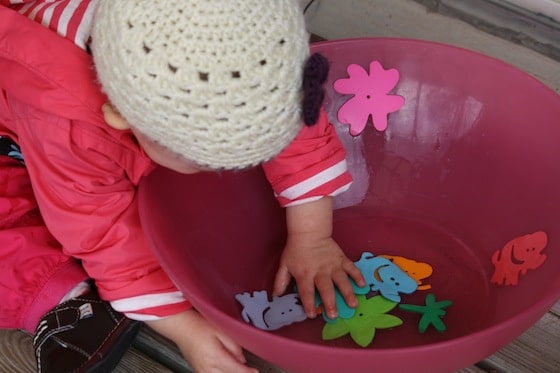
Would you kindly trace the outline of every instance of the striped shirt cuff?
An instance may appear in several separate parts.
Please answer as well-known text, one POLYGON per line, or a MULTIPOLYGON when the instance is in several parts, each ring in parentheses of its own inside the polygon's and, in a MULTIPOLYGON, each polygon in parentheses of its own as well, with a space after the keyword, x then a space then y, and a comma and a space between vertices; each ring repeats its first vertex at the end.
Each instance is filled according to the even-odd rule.
POLYGON ((179 290, 174 292, 160 293, 143 295, 111 301, 111 306, 117 311, 122 313, 131 319, 141 321, 147 321, 160 319, 186 310, 192 307, 179 290))

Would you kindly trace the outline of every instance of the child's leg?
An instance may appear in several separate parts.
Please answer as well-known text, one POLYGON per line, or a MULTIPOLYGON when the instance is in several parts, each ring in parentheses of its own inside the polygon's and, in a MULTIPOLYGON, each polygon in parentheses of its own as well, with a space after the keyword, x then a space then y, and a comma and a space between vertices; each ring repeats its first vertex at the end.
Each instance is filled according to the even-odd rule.
POLYGON ((48 231, 40 215, 25 167, 14 157, 2 153, 2 146, 7 143, 0 136, 0 166, 0 300, 0 328, 22 328, 34 335, 33 341, 38 369, 42 373, 112 371, 135 337, 140 324, 113 310, 109 304, 101 300, 94 289, 86 294, 87 290, 79 287, 87 279, 87 275, 78 262, 63 253, 59 244, 48 231))
POLYGON ((59 245, 46 228, 40 216, 29 181, 25 167, 13 158, 0 155, 0 300, 0 328, 21 328, 33 333, 40 318, 48 311, 58 304, 65 295, 80 282, 86 280, 87 276, 79 264, 62 253, 59 245))

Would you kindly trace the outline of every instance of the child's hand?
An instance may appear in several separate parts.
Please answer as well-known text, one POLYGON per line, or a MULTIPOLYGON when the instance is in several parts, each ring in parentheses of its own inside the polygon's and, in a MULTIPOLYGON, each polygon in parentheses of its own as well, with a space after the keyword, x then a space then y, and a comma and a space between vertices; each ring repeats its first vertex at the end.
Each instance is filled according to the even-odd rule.
POLYGON ((274 290, 275 295, 283 294, 292 275, 295 279, 305 312, 311 318, 316 317, 315 296, 315 287, 318 291, 323 304, 324 310, 329 318, 337 318, 337 311, 335 301, 334 286, 336 286, 350 307, 357 307, 357 300, 348 277, 349 274, 360 287, 365 285, 360 271, 355 266, 353 262, 348 259, 333 239, 329 238, 315 242, 304 243, 290 242, 284 250, 279 269, 276 276, 274 290))
POLYGON ((194 309, 163 319, 145 322, 154 330, 176 343, 185 358, 196 372, 221 372, 258 373, 258 371, 245 365, 246 361, 241 347, 227 336, 219 331, 194 309))
POLYGON ((278 295, 284 293, 292 277, 295 279, 305 312, 311 318, 316 317, 315 296, 315 288, 319 293, 323 304, 324 310, 329 318, 337 318, 334 288, 337 287, 349 307, 357 307, 357 300, 348 276, 352 278, 359 287, 365 286, 365 281, 360 271, 331 237, 332 227, 332 203, 331 198, 324 198, 318 201, 287 208, 288 241, 281 258, 279 268, 275 278, 273 294, 278 295))

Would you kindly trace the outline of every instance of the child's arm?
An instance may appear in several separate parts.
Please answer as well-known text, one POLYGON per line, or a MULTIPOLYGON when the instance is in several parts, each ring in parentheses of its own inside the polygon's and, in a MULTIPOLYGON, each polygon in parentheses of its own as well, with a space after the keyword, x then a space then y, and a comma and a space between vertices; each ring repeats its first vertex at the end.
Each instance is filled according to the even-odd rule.
POLYGON ((319 291, 327 316, 334 319, 337 315, 334 291, 334 286, 337 287, 350 307, 357 307, 357 301, 348 276, 349 274, 359 287, 365 286, 365 282, 359 270, 332 238, 332 197, 326 197, 315 201, 286 208, 288 235, 287 243, 281 258, 280 265, 275 279, 274 294, 278 295, 284 292, 292 276, 296 281, 298 289, 306 314, 312 318, 316 316, 315 303, 315 288, 319 291))
POLYGON ((257 370, 244 365, 246 361, 241 347, 230 338, 219 331, 194 309, 190 309, 181 313, 162 319, 145 322, 157 332, 173 341, 178 347, 195 372, 222 372, 257 373, 257 370))

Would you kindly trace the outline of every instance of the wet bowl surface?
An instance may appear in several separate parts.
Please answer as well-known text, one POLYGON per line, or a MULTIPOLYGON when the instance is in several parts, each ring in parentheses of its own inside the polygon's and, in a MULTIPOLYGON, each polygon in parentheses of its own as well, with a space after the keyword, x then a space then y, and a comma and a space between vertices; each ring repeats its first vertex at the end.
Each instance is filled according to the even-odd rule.
MULTIPOLYGON (((448 328, 443 334, 432 329, 421 335, 416 328, 417 315, 394 311, 405 322, 400 328, 379 331, 370 347, 360 348, 348 337, 325 342, 321 339, 322 320, 308 320, 268 333, 243 322, 235 294, 247 291, 270 290, 285 236, 284 215, 260 169, 214 174, 180 175, 165 169, 155 170, 140 186, 141 219, 149 240, 167 272, 200 312, 255 354, 293 372, 389 371, 448 372, 472 365, 511 341, 537 321, 560 298, 560 226, 556 218, 560 205, 560 174, 558 170, 560 127, 560 96, 532 77, 500 61, 456 47, 416 40, 370 38, 325 42, 313 45, 313 50, 322 53, 332 62, 327 87, 326 108, 347 151, 349 168, 355 180, 350 190, 335 199, 334 237, 354 261, 363 251, 401 256, 431 264, 435 271, 429 279, 435 298, 453 300, 444 320, 448 328), (337 79, 347 77, 347 65, 356 63, 366 68, 375 59, 386 69, 396 68, 401 76, 393 92, 406 98, 403 108, 389 115, 387 130, 379 132, 371 124, 358 136, 349 135, 348 126, 337 121, 337 111, 351 97, 337 93, 332 86, 337 79), (518 285, 496 285, 490 281, 494 271, 492 255, 513 239, 539 231, 547 233, 546 260, 540 267, 520 276, 518 285)), ((416 293, 406 298, 406 303, 422 303, 426 293, 416 293)))

